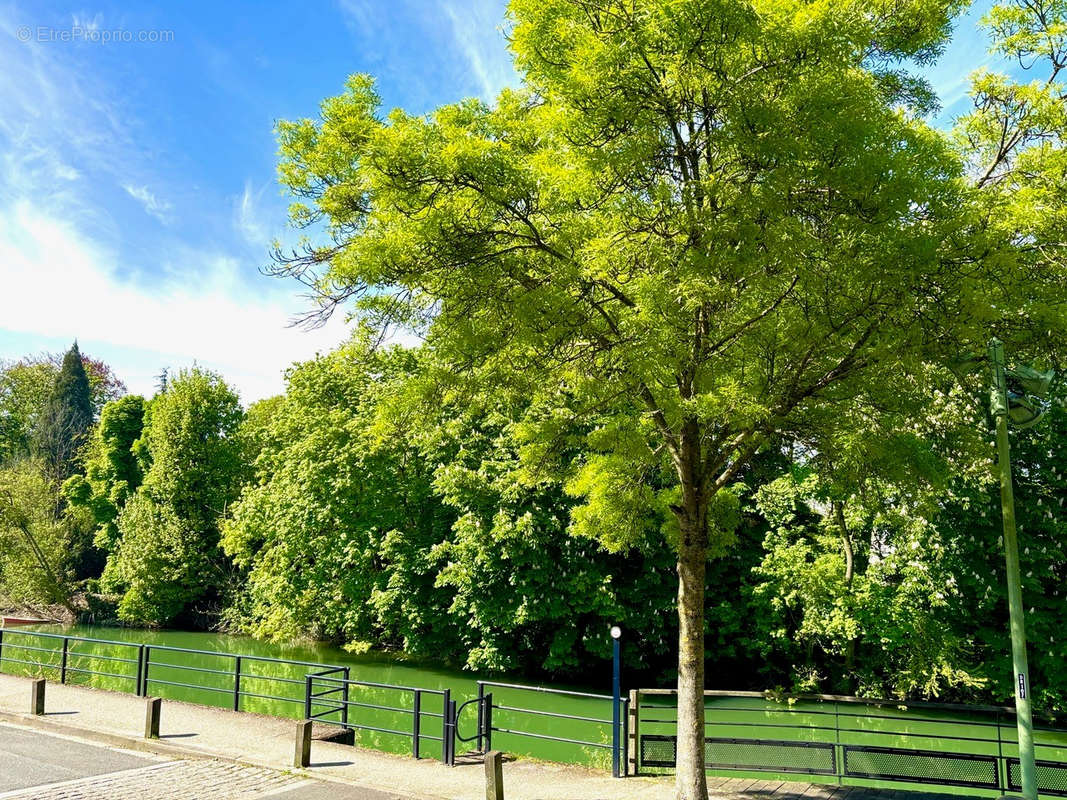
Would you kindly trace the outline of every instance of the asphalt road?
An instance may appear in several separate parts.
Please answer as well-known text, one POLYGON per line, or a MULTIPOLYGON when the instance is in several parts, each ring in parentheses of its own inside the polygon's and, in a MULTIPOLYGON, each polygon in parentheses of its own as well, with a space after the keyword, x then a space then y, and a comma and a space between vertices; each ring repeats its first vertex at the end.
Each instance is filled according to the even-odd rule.
POLYGON ((193 798, 213 797, 246 800, 262 797, 272 800, 406 800, 396 795, 339 784, 309 780, 275 771, 215 761, 175 759, 137 753, 0 723, 0 800, 50 800, 54 798, 104 800, 186 800, 193 798))
POLYGON ((6 725, 0 724, 0 792, 87 777, 140 767, 155 763, 158 759, 6 725))

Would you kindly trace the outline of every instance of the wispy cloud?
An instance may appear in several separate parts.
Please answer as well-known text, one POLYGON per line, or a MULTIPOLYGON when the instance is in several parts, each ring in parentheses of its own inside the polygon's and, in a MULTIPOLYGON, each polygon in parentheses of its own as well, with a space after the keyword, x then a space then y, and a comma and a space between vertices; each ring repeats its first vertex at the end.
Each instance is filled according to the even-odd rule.
POLYGON ((246 181, 242 194, 236 198, 234 205, 234 225, 246 243, 254 247, 264 250, 271 244, 271 238, 269 227, 261 207, 261 202, 266 186, 262 187, 258 190, 253 190, 251 181, 246 181))
POLYGON ((158 198, 147 186, 137 186, 124 182, 121 187, 133 198, 140 202, 146 212, 166 225, 170 220, 169 212, 172 208, 171 204, 158 198))
POLYGON ((502 29, 503 22, 500 5, 492 0, 472 0, 459 4, 450 1, 443 3, 443 8, 449 19, 456 44, 466 60, 480 87, 483 99, 492 100, 504 86, 517 84, 518 80, 502 29))

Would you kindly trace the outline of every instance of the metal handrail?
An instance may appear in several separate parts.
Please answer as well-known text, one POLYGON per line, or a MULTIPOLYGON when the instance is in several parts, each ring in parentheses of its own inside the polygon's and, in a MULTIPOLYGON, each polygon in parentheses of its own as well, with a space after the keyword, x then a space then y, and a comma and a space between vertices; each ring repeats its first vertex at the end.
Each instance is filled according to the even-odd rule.
MULTIPOLYGON (((822 696, 794 698, 828 705, 824 709, 784 703, 777 697, 754 693, 704 692, 709 699, 763 699, 768 705, 710 703, 706 723, 708 747, 725 746, 708 767, 726 772, 762 772, 814 774, 807 758, 790 757, 776 762, 757 761, 760 750, 732 751, 725 745, 740 744, 784 748, 799 753, 799 748, 815 748, 824 753, 825 765, 815 772, 836 778, 838 782, 880 780, 919 784, 963 786, 1001 791, 1015 791, 1010 779, 1011 753, 1005 753, 1002 733, 1006 708, 934 703, 869 702, 872 713, 864 713, 855 707, 865 701, 851 698, 834 701, 822 696), (913 759, 911 767, 887 769, 878 765, 877 755, 899 758, 902 765, 913 759), (960 763, 981 764, 964 776, 954 773, 960 763), (900 714, 876 713, 889 706, 903 706, 900 714), (934 724, 952 727, 941 734, 930 727, 934 724), (941 715, 930 713, 936 710, 958 713, 941 715), (787 730, 798 737, 781 738, 787 730), (954 741, 968 745, 953 748, 954 741)), ((661 743, 675 740, 675 735, 666 736, 658 731, 642 735, 640 725, 676 725, 666 704, 654 702, 645 707, 639 702, 630 760, 635 768, 669 766, 661 743), (648 710, 649 717, 641 716, 640 710, 648 710)), ((1065 779, 1048 777, 1062 787, 1067 777, 1067 760, 1046 762, 1046 767, 1057 767, 1065 779)), ((638 690, 634 695, 671 696, 676 690, 638 690)), ((1038 745, 1048 750, 1066 751, 1067 745, 1053 742, 1038 745)), ((1044 729, 1063 734, 1062 729, 1044 729)))

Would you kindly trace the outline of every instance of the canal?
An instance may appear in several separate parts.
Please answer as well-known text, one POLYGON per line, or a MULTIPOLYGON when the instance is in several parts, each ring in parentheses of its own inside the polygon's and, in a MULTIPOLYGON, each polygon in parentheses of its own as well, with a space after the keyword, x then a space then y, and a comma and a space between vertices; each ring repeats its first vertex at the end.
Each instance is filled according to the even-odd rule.
MULTIPOLYGON (((238 710, 297 719, 304 716, 304 676, 316 668, 269 660, 275 659, 349 668, 351 681, 451 692, 451 698, 461 703, 477 696, 479 678, 517 684, 532 684, 518 676, 483 676, 381 653, 357 654, 323 643, 274 644, 239 635, 78 625, 7 629, 0 650, 0 672, 57 678, 62 666, 62 639, 34 634, 56 634, 96 641, 69 640, 65 676, 68 683, 135 693, 138 644, 149 648, 148 694, 168 699, 232 709, 234 703, 235 667, 240 670, 238 710)), ((494 734, 493 747, 532 758, 610 768, 611 724, 611 710, 610 700, 491 687, 495 704, 506 707, 494 712, 493 726, 508 731, 494 734), (546 740, 541 735, 594 743, 594 747, 546 740), (540 716, 529 711, 544 711, 563 716, 540 716)), ((411 754, 413 693, 379 686, 350 687, 349 721, 381 730, 356 730, 356 744, 389 752, 411 754)), ((421 699, 422 756, 440 757, 442 698, 428 691, 421 699)), ((603 679, 591 688, 545 684, 536 685, 608 694, 612 666, 605 662, 603 679)), ((475 708, 471 705, 460 715, 459 733, 469 737, 476 732, 475 708)))

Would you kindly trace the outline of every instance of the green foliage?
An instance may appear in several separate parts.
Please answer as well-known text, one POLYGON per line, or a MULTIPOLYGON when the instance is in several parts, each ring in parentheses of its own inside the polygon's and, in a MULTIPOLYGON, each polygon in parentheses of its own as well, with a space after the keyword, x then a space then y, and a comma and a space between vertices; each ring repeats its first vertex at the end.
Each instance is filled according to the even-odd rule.
POLYGON ((101 550, 110 552, 118 541, 117 517, 127 500, 140 486, 143 475, 132 448, 143 433, 145 402, 141 396, 129 395, 105 404, 84 456, 85 476, 76 475, 67 480, 63 487, 64 495, 72 506, 85 508, 93 520, 95 531, 94 545, 101 550))
MULTIPOLYGON (((8 464, 20 458, 28 457, 33 453, 38 427, 65 357, 59 354, 44 354, 24 358, 15 362, 0 362, 0 464, 8 464)), ((125 387, 106 363, 82 353, 82 362, 89 381, 90 401, 94 419, 98 418, 101 410, 106 403, 118 398, 125 392, 125 387)))
MULTIPOLYGON (((246 469, 242 459, 242 446, 238 431, 244 415, 236 395, 219 376, 195 367, 168 379, 167 388, 150 401, 143 415, 143 432, 131 448, 138 460, 135 466, 124 453, 113 452, 126 477, 107 487, 107 500, 113 503, 129 493, 129 478, 144 470, 144 480, 133 500, 129 500, 115 522, 118 538, 109 557, 102 583, 109 591, 123 593, 118 615, 128 621, 164 625, 202 597, 215 602, 228 585, 228 565, 219 547, 218 520, 236 496, 246 469)), ((126 441, 138 416, 134 402, 115 411, 117 444, 126 441)))
POLYGON ((118 616, 125 621, 147 625, 162 625, 171 622, 193 601, 201 597, 209 580, 218 578, 218 569, 212 562, 212 551, 205 548, 201 537, 179 518, 171 505, 155 502, 148 494, 138 493, 127 503, 118 517, 117 526, 120 537, 119 547, 108 561, 103 583, 109 588, 121 587, 122 596, 118 606, 118 616))
POLYGON ((9 464, 21 458, 29 457, 33 450, 33 445, 39 420, 51 393, 55 380, 55 372, 50 363, 26 359, 18 362, 4 364, 0 372, 0 464, 9 464))
POLYGON ((45 464, 24 459, 14 466, 0 468, 0 595, 9 601, 37 604, 60 603, 69 604, 71 589, 68 563, 74 523, 60 511, 56 486, 47 475, 45 464))
POLYGON ((374 354, 357 342, 291 370, 284 399, 252 416, 244 435, 262 448, 255 466, 256 480, 246 487, 224 526, 222 545, 237 565, 249 572, 240 625, 258 635, 287 638, 311 631, 323 637, 360 641, 384 641, 373 608, 379 592, 386 588, 383 566, 392 550, 428 548, 435 508, 426 498, 430 470, 414 456, 404 431, 398 428, 381 437, 375 434, 376 399, 414 366, 414 355, 397 350, 374 354))
POLYGON ((984 681, 969 672, 963 641, 943 624, 950 604, 957 597, 950 556, 938 531, 891 487, 868 485, 866 492, 844 499, 827 499, 834 491, 821 476, 811 471, 801 479, 790 474, 764 485, 757 493, 757 504, 771 526, 764 543, 765 557, 755 571, 750 593, 757 633, 752 644, 768 661, 789 664, 791 688, 798 691, 825 691, 883 697, 933 697, 983 686, 984 681))
POLYGON ((87 440, 93 417, 89 380, 76 342, 64 357, 61 367, 37 425, 36 436, 37 449, 58 480, 63 481, 75 471, 79 452, 87 440))
MULTIPOLYGON (((1067 652, 1063 631, 1064 586, 1067 575, 1067 452, 1067 387, 1061 379, 1053 390, 1054 403, 1045 420, 1032 429, 1015 432, 1011 441, 1022 579, 1032 684, 1036 707, 1051 710, 1067 709, 1067 677, 1062 668, 1067 652)), ((1008 700, 1014 692, 1008 635, 1008 615, 1002 544, 999 487, 991 462, 982 483, 963 488, 935 521, 951 561, 950 568, 955 589, 949 597, 952 606, 941 616, 956 636, 970 640, 975 672, 988 682, 991 699, 1000 702, 1008 700)))

